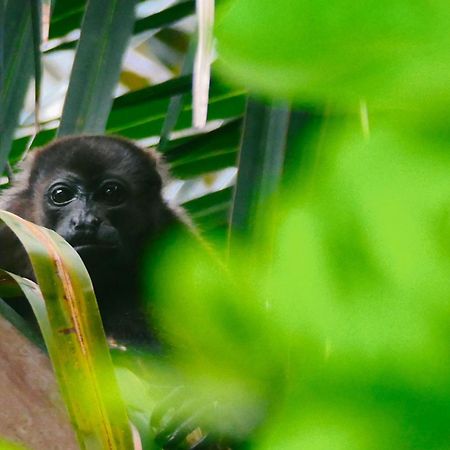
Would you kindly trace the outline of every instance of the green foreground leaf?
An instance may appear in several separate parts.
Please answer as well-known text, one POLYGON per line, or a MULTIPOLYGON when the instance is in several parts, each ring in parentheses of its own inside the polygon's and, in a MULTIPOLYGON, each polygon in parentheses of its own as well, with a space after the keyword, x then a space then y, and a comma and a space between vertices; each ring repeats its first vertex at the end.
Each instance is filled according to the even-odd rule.
POLYGON ((271 97, 294 99, 303 102, 335 101, 346 108, 355 108, 360 97, 367 99, 369 106, 400 109, 417 105, 428 108, 439 108, 448 104, 450 97, 448 87, 450 30, 450 3, 446 0, 427 2, 412 2, 408 0, 373 0, 362 2, 347 0, 330 1, 322 0, 282 0, 275 2, 268 0, 235 0, 227 2, 218 15, 216 34, 218 40, 219 66, 222 73, 234 82, 271 97))
POLYGON ((449 181, 450 158, 445 146, 435 141, 420 139, 416 133, 397 132, 389 121, 373 127, 370 140, 365 138, 356 123, 333 118, 317 143, 315 136, 299 141, 293 150, 313 152, 316 158, 307 171, 300 164, 296 169, 302 174, 283 196, 276 222, 263 222, 274 239, 262 249, 243 239, 231 254, 227 276, 193 251, 184 251, 177 247, 158 261, 156 317, 177 351, 175 361, 189 382, 188 389, 193 398, 207 398, 230 407, 226 413, 210 414, 211 428, 235 435, 243 427, 259 430, 249 438, 251 449, 389 450, 393 448, 441 450, 448 447, 450 407, 449 321, 450 261, 449 181))
POLYGON ((26 450, 26 447, 23 446, 16 443, 13 443, 2 438, 0 438, 0 450, 26 450))
POLYGON ((81 449, 134 449, 128 419, 118 388, 95 297, 88 274, 78 254, 56 233, 26 221, 8 212, 0 211, 0 220, 14 232, 21 242, 29 256, 39 286, 26 279, 5 272, 1 272, 0 289, 0 296, 5 285, 10 289, 11 282, 15 282, 30 303, 36 316, 52 361, 63 397, 76 430, 81 449))

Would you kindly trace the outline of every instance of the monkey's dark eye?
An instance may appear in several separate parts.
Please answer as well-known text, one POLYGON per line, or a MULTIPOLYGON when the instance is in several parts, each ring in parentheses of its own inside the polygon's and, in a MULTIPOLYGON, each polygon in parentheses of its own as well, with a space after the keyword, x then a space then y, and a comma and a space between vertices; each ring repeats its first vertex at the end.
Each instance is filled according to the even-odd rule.
POLYGON ((108 181, 103 184, 98 191, 97 198, 101 201, 109 205, 114 206, 123 203, 126 197, 126 190, 124 186, 120 183, 115 181, 108 181))
POLYGON ((52 188, 49 194, 49 197, 52 203, 58 206, 62 206, 69 203, 75 198, 76 194, 74 190, 67 186, 63 185, 57 185, 52 188))

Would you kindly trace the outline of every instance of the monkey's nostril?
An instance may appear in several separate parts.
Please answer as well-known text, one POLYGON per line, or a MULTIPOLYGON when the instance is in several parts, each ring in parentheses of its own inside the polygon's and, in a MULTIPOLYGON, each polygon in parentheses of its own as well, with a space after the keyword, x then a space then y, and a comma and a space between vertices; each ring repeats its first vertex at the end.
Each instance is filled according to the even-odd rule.
POLYGON ((93 220, 91 221, 87 221, 73 222, 72 225, 74 230, 78 232, 81 232, 89 234, 94 234, 97 230, 98 229, 100 224, 100 220, 93 220))
POLYGON ((102 221, 98 216, 94 215, 86 215, 81 217, 72 217, 70 221, 71 226, 74 230, 87 231, 96 231, 100 225, 102 221))

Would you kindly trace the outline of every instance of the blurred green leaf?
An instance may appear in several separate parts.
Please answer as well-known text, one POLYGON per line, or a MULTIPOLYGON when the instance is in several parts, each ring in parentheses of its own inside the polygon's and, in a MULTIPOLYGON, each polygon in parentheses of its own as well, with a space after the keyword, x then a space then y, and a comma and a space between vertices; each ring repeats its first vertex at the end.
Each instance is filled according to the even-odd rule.
MULTIPOLYGON (((417 133, 395 130, 387 119, 373 126, 370 138, 365 137, 353 122, 331 117, 327 127, 319 129, 320 139, 302 139, 297 142, 297 151, 317 146, 315 161, 286 195, 276 221, 266 221, 274 239, 269 243, 271 257, 245 240, 239 241, 226 274, 193 249, 180 253, 180 246, 159 263, 160 271, 157 315, 175 348, 174 358, 192 393, 233 405, 234 419, 248 430, 260 423, 258 434, 251 438, 252 445, 259 450, 274 448, 353 449, 441 449, 447 447, 450 410, 450 335, 448 302, 450 258, 449 182, 450 158, 443 143, 418 137, 417 133)), ((211 414, 210 426, 218 430, 223 430, 223 416, 211 414)))
POLYGON ((25 449, 27 448, 22 445, 0 438, 0 450, 27 450, 25 449))
POLYGON ((53 364, 65 402, 75 426, 81 448, 133 449, 130 428, 114 375, 112 364, 91 282, 79 255, 56 233, 28 222, 10 213, 1 211, 0 218, 16 235, 24 247, 30 259, 39 287, 31 281, 2 271, 2 284, 15 281, 32 307, 38 322, 53 364))
POLYGON ((80 133, 100 133, 104 131, 106 122, 111 108, 114 88, 119 78, 122 56, 125 51, 134 23, 134 10, 135 0, 91 0, 86 9, 68 91, 58 132, 59 136, 80 133))
MULTIPOLYGON (((279 366, 277 353, 272 353, 272 329, 260 303, 250 303, 251 290, 246 289, 247 283, 235 284, 230 276, 202 251, 186 243, 185 252, 179 253, 184 244, 180 243, 158 260, 158 275, 153 281, 151 288, 157 288, 158 295, 154 299, 158 301, 154 307, 155 317, 172 347, 171 362, 183 376, 190 399, 196 400, 191 404, 192 412, 187 404, 184 412, 194 414, 200 406, 217 405, 216 414, 212 411, 204 419, 207 429, 237 438, 245 434, 259 421, 264 411, 268 385, 277 383, 279 366), (182 267, 183 274, 177 278, 179 282, 165 288, 176 266, 182 267)), ((242 267, 242 280, 248 280, 249 271, 242 267)))
POLYGON ((407 0, 356 2, 345 0, 331 2, 312 0, 285 0, 274 2, 267 0, 233 0, 225 3, 217 23, 217 34, 220 71, 230 80, 271 97, 294 99, 303 102, 335 101, 347 108, 355 109, 358 98, 366 98, 369 106, 390 107, 402 112, 403 108, 442 107, 449 103, 448 76, 450 69, 449 45, 450 7, 447 0, 431 2, 411 2, 407 0))
POLYGON ((448 316, 447 293, 450 287, 447 275, 450 264, 450 255, 446 249, 450 241, 449 202, 450 186, 447 179, 450 159, 444 149, 387 127, 375 127, 368 142, 352 127, 346 131, 341 121, 322 140, 322 154, 309 195, 305 198, 294 192, 291 207, 281 226, 274 252, 278 256, 271 270, 270 292, 272 317, 291 334, 294 346, 291 379, 301 375, 302 384, 291 383, 291 399, 280 422, 287 425, 267 432, 273 436, 261 449, 269 448, 284 435, 292 437, 292 446, 282 444, 285 449, 304 444, 316 448, 347 448, 442 448, 448 441, 448 427, 450 388, 448 381, 450 366, 448 358, 450 329, 442 318, 448 316), (301 413, 294 413, 305 399, 309 404, 301 413))

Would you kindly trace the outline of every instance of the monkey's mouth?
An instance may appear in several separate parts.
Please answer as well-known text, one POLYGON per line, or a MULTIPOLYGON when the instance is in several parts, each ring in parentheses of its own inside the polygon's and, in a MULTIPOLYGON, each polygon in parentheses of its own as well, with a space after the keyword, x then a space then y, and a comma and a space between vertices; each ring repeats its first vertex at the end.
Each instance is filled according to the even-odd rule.
POLYGON ((115 245, 100 243, 83 243, 85 244, 74 245, 73 248, 83 257, 99 256, 107 254, 112 254, 118 252, 118 247, 115 245))

